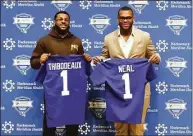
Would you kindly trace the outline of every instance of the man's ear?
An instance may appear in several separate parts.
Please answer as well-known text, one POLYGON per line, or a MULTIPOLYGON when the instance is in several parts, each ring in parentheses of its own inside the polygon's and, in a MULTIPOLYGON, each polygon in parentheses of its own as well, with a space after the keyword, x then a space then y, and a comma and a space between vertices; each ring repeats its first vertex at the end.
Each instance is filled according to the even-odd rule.
POLYGON ((135 20, 135 16, 133 16, 133 23, 135 20))

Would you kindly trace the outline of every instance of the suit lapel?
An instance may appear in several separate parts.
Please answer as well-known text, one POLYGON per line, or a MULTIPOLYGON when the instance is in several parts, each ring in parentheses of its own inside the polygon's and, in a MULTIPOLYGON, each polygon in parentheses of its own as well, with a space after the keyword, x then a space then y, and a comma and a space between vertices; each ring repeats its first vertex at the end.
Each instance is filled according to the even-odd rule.
POLYGON ((132 32, 134 36, 133 41, 133 43, 129 54, 128 57, 129 59, 131 57, 133 53, 135 48, 136 48, 138 41, 138 39, 136 35, 137 35, 134 27, 131 29, 133 29, 132 32))
POLYGON ((112 39, 114 39, 114 42, 118 51, 119 52, 121 53, 119 54, 125 58, 124 54, 120 46, 119 40, 118 37, 118 33, 120 30, 118 28, 116 32, 115 30, 115 35, 113 36, 116 36, 112 39))

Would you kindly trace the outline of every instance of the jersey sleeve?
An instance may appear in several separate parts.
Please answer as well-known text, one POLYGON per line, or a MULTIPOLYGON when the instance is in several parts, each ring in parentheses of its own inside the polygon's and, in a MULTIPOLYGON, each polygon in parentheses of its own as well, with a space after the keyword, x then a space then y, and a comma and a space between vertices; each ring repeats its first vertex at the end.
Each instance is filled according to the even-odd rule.
POLYGON ((149 62, 149 67, 148 68, 146 77, 147 81, 151 81, 155 79, 157 76, 155 69, 152 63, 149 62))
POLYGON ((41 83, 42 85, 46 76, 46 72, 47 74, 46 69, 46 63, 42 65, 41 66, 36 77, 35 81, 41 83))
POLYGON ((102 64, 97 64, 97 65, 94 69, 90 76, 90 79, 93 84, 94 85, 98 85, 103 84, 106 80, 105 72, 106 74, 104 67, 103 68, 102 64))

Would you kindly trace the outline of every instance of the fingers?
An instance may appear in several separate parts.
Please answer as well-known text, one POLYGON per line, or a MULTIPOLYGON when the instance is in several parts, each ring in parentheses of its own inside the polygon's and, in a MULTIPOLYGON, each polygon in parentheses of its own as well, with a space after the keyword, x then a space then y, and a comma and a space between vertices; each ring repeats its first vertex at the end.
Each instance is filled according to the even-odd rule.
POLYGON ((96 64, 100 61, 97 55, 96 58, 95 56, 93 60, 94 64, 96 64))
POLYGON ((102 60, 102 57, 100 56, 96 56, 95 58, 94 56, 93 63, 96 64, 102 60))
POLYGON ((88 54, 85 54, 84 52, 84 56, 87 61, 90 62, 92 61, 92 57, 88 54))
POLYGON ((43 53, 45 54, 42 54, 40 58, 40 63, 42 63, 40 64, 45 63, 45 61, 49 58, 47 57, 51 56, 51 53, 47 54, 48 53, 43 53))
POLYGON ((152 56, 151 56, 149 60, 150 62, 154 62, 156 60, 156 56, 154 55, 152 56))
POLYGON ((150 62, 155 63, 159 63, 159 59, 160 60, 158 56, 156 55, 152 55, 149 60, 150 62))

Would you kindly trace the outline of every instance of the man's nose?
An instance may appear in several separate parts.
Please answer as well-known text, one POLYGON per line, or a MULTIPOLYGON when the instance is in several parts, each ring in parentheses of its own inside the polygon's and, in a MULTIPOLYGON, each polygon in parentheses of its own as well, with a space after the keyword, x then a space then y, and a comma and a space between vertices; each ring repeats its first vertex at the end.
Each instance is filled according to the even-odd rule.
POLYGON ((60 22, 65 23, 65 20, 64 19, 60 22))
POLYGON ((64 20, 61 21, 62 24, 66 24, 66 21, 64 20))
POLYGON ((125 20, 124 19, 124 23, 127 23, 129 21, 125 20))

